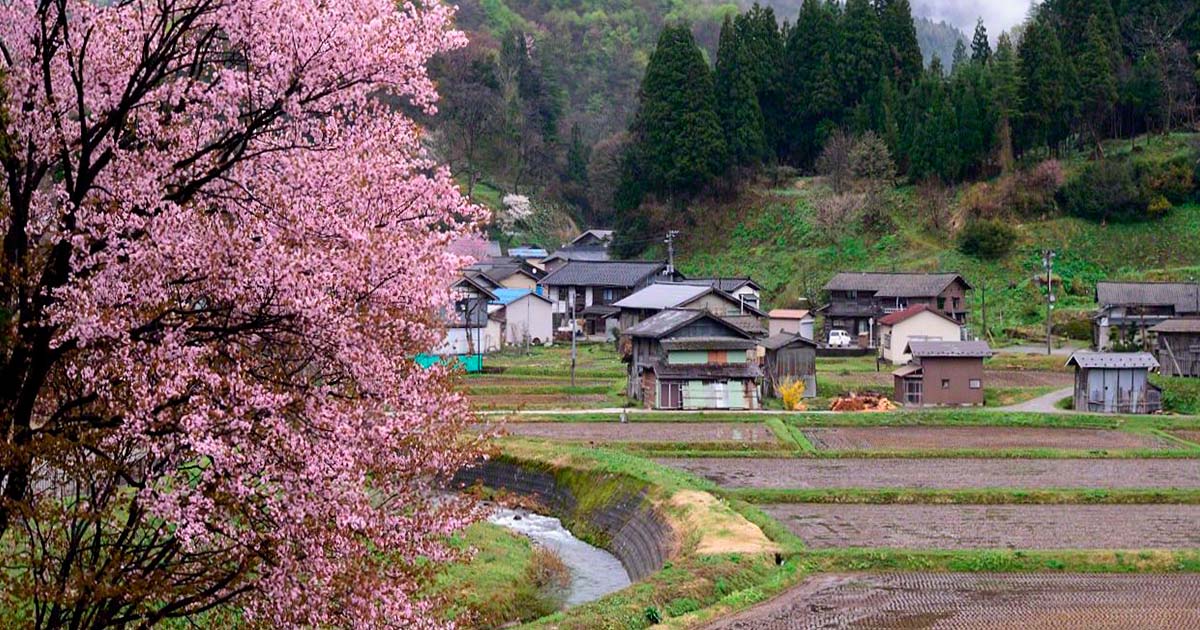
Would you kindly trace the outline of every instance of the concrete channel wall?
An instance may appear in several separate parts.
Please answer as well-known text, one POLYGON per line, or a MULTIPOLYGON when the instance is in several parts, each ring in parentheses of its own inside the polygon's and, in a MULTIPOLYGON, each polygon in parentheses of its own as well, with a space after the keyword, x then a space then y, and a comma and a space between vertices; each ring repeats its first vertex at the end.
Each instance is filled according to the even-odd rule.
POLYGON ((590 509, 588 514, 581 513, 580 499, 550 472, 508 461, 491 460, 462 470, 454 477, 454 485, 459 488, 477 484, 534 499, 571 530, 573 523, 585 522, 590 530, 599 534, 600 540, 592 542, 604 548, 618 558, 635 582, 661 569, 674 548, 674 535, 662 514, 647 501, 644 492, 618 494, 601 506, 590 509))

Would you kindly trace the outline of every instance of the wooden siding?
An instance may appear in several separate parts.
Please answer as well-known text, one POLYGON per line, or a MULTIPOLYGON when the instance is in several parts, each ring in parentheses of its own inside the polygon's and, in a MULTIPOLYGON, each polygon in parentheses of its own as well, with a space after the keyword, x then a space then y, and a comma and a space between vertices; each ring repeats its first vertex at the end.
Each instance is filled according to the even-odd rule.
POLYGON ((1081 411, 1108 413, 1153 413, 1161 409, 1161 393, 1158 388, 1148 382, 1148 370, 1144 368, 1131 368, 1111 369, 1095 368, 1089 369, 1077 368, 1075 381, 1074 410, 1081 411))
POLYGON ((787 347, 776 351, 772 350, 766 351, 764 358, 763 394, 768 397, 778 397, 778 386, 788 380, 802 380, 806 383, 804 397, 811 398, 817 396, 816 373, 816 348, 806 347, 787 347))
POLYGON ((1200 377, 1200 333, 1159 332, 1157 336, 1156 357, 1160 365, 1160 373, 1165 376, 1192 377, 1200 377))

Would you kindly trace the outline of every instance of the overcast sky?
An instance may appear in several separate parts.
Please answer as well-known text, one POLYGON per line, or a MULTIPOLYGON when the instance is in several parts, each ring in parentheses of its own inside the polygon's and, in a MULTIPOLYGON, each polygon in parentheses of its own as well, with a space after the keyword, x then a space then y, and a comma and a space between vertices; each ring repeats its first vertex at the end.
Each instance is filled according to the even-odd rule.
POLYGON ((974 30, 976 20, 982 16, 990 37, 994 41, 998 34, 1021 22, 1026 15, 1031 4, 1031 0, 912 0, 913 15, 923 15, 935 21, 945 21, 958 27, 970 38, 974 30))

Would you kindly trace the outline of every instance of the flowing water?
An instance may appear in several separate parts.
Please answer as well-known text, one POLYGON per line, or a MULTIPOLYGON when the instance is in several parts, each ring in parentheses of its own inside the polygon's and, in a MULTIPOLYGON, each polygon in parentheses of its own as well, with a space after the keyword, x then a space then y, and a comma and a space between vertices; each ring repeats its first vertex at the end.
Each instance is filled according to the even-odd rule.
POLYGON ((563 526, 559 519, 523 511, 502 508, 497 510, 487 519, 491 522, 526 536, 535 543, 556 553, 571 573, 571 582, 565 605, 569 607, 592 601, 628 586, 631 582, 628 573, 618 559, 610 553, 581 541, 563 526))

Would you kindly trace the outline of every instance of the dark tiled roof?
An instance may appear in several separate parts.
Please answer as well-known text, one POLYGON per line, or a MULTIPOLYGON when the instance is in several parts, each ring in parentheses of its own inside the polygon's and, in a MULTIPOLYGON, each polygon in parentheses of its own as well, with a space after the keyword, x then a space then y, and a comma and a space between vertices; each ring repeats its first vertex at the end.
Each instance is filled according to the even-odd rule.
POLYGON ((587 286, 634 287, 650 276, 658 275, 666 265, 661 262, 607 261, 581 261, 571 260, 561 267, 542 278, 540 283, 547 286, 587 286))
POLYGON ((907 343, 906 352, 917 358, 951 358, 955 357, 978 358, 984 358, 992 356, 992 352, 986 341, 922 341, 914 340, 907 343))
POLYGON ((662 340, 661 345, 669 351, 674 350, 748 350, 753 348, 757 345, 753 340, 734 337, 685 337, 683 338, 670 338, 662 340))
POLYGON ((958 273, 895 273, 873 272, 839 272, 823 287, 829 291, 862 291, 873 292, 880 297, 925 297, 938 295, 956 280, 961 281, 969 290, 970 286, 958 273))
POLYGON ((620 310, 621 309, 610 305, 596 305, 595 304, 586 307, 578 313, 582 316, 589 316, 610 317, 619 314, 620 310))
POLYGON ((653 368, 658 378, 663 379, 749 379, 760 378, 762 374, 758 366, 751 363, 741 364, 712 364, 676 365, 657 363, 653 368))
POLYGON ((730 330, 743 336, 749 338, 752 334, 722 318, 702 310, 674 309, 664 309, 623 332, 633 337, 661 339, 682 327, 703 318, 708 318, 726 325, 730 330))
POLYGON ((1081 351, 1073 354, 1067 362, 1068 366, 1075 365, 1081 368, 1089 369, 1104 368, 1114 369, 1133 368, 1145 368, 1149 369, 1159 367, 1159 362, 1148 352, 1130 352, 1126 353, 1108 352, 1093 352, 1081 351))
POLYGON ((733 316, 722 316, 721 319, 755 336, 765 336, 767 330, 763 325, 759 316, 755 315, 735 315, 733 316))
POLYGON ((1200 300, 1200 284, 1179 282, 1116 282, 1102 281, 1097 283, 1096 292, 1096 300, 1101 307, 1120 305, 1161 306, 1173 306, 1177 313, 1198 313, 1198 300, 1200 300))
POLYGON ((877 322, 880 325, 893 326, 923 312, 929 312, 955 324, 959 326, 959 323, 950 317, 939 311, 924 304, 917 304, 902 310, 894 312, 880 318, 877 322))
POLYGON ((755 290, 761 290, 760 286, 750 278, 698 277, 700 278, 691 278, 683 280, 681 283, 700 286, 710 286, 729 293, 736 291, 744 286, 749 285, 755 290))
POLYGON ((603 261, 607 261, 611 258, 606 247, 580 246, 570 246, 557 250, 542 261, 546 262, 558 260, 603 261))
POLYGON ((778 333, 758 342, 761 346, 768 350, 777 350, 796 343, 816 347, 816 342, 800 336, 789 333, 778 333))
POLYGON ((613 230, 598 229, 590 229, 581 233, 570 242, 575 243, 589 236, 601 241, 611 240, 614 232, 613 230))
POLYGON ((1163 333, 1200 333, 1200 318, 1174 318, 1162 322, 1150 328, 1150 332, 1163 333))

